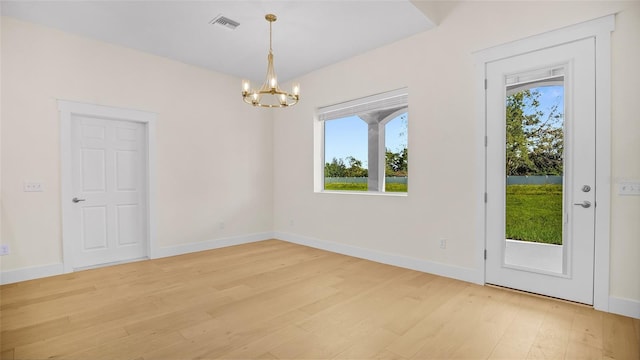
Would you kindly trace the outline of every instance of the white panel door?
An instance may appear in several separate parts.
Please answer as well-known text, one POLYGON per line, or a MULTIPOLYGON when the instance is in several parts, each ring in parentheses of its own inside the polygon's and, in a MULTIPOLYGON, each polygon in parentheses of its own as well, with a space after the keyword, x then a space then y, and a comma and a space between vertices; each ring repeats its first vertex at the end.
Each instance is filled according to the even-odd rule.
POLYGON ((72 202, 70 238, 71 261, 74 269, 142 258, 147 256, 146 181, 146 146, 145 125, 138 122, 107 119, 92 116, 71 114, 72 199, 64 199, 72 202))
MULTIPOLYGON (((486 282, 508 287, 589 304, 593 303, 595 194, 597 190, 595 180, 595 48, 593 37, 488 63, 486 67, 487 91, 486 95, 487 147, 487 184, 486 282), (511 92, 536 86, 558 85, 564 88, 563 165, 560 218, 561 244, 555 245, 522 241, 519 245, 512 239, 507 239, 506 231, 507 185, 507 147, 513 144, 506 136, 513 136, 512 130, 507 131, 505 108, 508 104, 507 97, 511 92), (520 245, 519 253, 509 253, 520 245), (549 267, 549 262, 556 262, 549 267)), ((543 223, 539 230, 548 230, 552 223, 543 223)), ((531 222, 540 219, 535 215, 529 218, 531 222)), ((526 152, 527 147, 520 147, 519 153, 526 152)), ((537 214, 539 206, 530 213, 537 214)))

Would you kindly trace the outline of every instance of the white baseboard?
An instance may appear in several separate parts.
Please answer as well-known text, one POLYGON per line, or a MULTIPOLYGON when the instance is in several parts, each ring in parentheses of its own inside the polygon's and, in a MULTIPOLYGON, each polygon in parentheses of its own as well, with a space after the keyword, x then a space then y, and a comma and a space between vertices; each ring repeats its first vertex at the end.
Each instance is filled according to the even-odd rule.
POLYGON ((283 232, 274 232, 273 237, 277 239, 341 254, 369 260, 381 263, 410 269, 478 284, 484 284, 483 272, 475 269, 448 265, 409 257, 401 255, 386 253, 369 249, 323 240, 316 239, 283 232))
POLYGON ((629 299, 610 296, 609 299, 609 312, 638 319, 640 319, 640 301, 636 300, 629 299))
POLYGON ((260 241, 273 239, 275 235, 271 232, 265 232, 263 233, 259 233, 230 237, 210 240, 206 241, 183 244, 172 246, 153 249, 150 257, 151 259, 167 257, 202 251, 210 250, 225 247, 250 243, 260 241))
POLYGON ((52 276, 59 275, 64 273, 64 267, 62 263, 30 267, 4 271, 0 272, 0 285, 8 284, 52 276))
MULTIPOLYGON (((223 238, 162 248, 152 249, 152 253, 150 258, 159 258, 172 256, 236 245, 271 239, 273 238, 273 233, 269 232, 239 236, 223 238)), ((64 274, 64 263, 55 264, 16 269, 5 271, 0 272, 0 285, 7 284, 64 274)))
MULTIPOLYGON (((272 239, 276 239, 346 255, 433 274, 478 284, 484 284, 483 272, 479 270, 443 264, 409 257, 401 255, 387 253, 359 247, 282 232, 266 232, 185 244, 155 249, 151 258, 159 258, 179 255, 272 239)), ((0 285, 8 284, 63 274, 65 266, 61 263, 4 271, 0 272, 0 285)), ((610 296, 608 312, 640 319, 640 301, 636 300, 610 296)))

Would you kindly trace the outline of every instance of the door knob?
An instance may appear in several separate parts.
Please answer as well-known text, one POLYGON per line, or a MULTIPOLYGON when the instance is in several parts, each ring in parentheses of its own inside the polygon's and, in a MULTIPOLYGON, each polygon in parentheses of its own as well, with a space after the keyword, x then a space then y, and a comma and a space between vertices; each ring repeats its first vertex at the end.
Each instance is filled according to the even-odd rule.
POLYGON ((72 200, 72 202, 76 203, 87 200, 85 199, 80 199, 76 197, 75 196, 72 200))
POLYGON ((582 203, 574 203, 574 205, 578 205, 584 207, 582 208, 587 208, 591 207, 591 202, 587 201, 583 201, 582 203))

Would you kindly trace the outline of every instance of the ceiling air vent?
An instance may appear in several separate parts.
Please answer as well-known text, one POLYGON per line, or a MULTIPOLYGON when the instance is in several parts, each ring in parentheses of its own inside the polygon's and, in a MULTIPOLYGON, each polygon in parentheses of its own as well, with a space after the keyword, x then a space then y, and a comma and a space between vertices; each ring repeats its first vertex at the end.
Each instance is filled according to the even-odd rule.
POLYGON ((236 29, 236 28, 241 24, 236 21, 230 19, 224 16, 220 15, 217 16, 208 23, 215 25, 220 25, 232 30, 236 29))

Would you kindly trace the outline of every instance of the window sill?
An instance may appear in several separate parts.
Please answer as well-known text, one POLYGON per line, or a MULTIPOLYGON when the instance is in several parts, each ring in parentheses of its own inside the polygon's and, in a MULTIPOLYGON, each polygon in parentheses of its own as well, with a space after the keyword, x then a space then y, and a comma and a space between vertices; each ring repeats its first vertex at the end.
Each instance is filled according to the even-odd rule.
POLYGON ((385 192, 363 191, 347 191, 325 190, 320 191, 315 191, 315 193, 320 194, 329 194, 352 195, 375 196, 394 197, 407 197, 409 192, 385 192))

